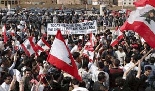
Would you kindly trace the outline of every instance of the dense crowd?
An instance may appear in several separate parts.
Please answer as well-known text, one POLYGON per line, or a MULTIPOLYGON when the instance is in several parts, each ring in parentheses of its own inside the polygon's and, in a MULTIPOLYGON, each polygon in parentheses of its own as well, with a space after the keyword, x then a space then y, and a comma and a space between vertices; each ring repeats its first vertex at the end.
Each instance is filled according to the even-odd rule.
POLYGON ((75 23, 82 22, 85 20, 91 21, 92 20, 97 20, 98 24, 98 27, 102 26, 106 26, 112 27, 121 26, 126 19, 126 14, 112 15, 107 9, 103 16, 85 15, 52 15, 48 12, 36 13, 32 13, 28 11, 24 11, 16 13, 13 15, 5 15, 1 16, 1 20, 2 24, 6 24, 7 35, 9 39, 8 39, 6 43, 3 42, 5 36, 1 35, 0 38, 1 43, 0 54, 0 91, 155 91, 155 50, 150 47, 142 38, 132 31, 128 31, 124 32, 124 38, 114 47, 110 46, 113 36, 111 30, 105 28, 105 32, 99 32, 98 34, 94 34, 96 39, 94 43, 94 56, 92 61, 87 57, 83 56, 82 52, 85 45, 90 39, 90 37, 88 34, 82 35, 65 35, 63 36, 69 49, 73 56, 75 62, 77 66, 79 74, 82 78, 82 81, 79 81, 70 75, 50 64, 46 61, 48 54, 49 50, 45 52, 41 52, 39 56, 34 55, 28 56, 26 55, 25 51, 21 48, 16 49, 15 46, 17 44, 22 44, 24 40, 33 35, 36 39, 36 43, 42 36, 51 46, 55 36, 51 36, 46 34, 47 23, 75 23), (15 36, 10 35, 12 30, 16 31, 15 32, 15 36), (18 72, 22 75, 20 81, 19 79, 18 72))

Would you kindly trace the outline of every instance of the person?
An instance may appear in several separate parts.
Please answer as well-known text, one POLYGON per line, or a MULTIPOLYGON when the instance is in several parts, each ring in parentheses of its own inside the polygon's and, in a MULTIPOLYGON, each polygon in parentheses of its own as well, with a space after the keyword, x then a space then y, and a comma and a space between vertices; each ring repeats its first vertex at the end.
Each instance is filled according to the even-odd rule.
POLYGON ((32 78, 32 73, 30 68, 26 68, 24 71, 24 76, 22 78, 24 85, 24 91, 30 91, 32 86, 32 84, 30 84, 30 80, 31 81, 33 77, 32 78))
POLYGON ((85 82, 87 90, 90 86, 91 77, 91 73, 89 72, 88 67, 89 59, 85 58, 84 59, 83 57, 82 66, 78 71, 79 75, 81 76, 83 81, 85 82))
POLYGON ((4 81, 1 86, 5 91, 9 91, 10 85, 12 80, 12 76, 9 74, 5 74, 4 77, 4 81))
POLYGON ((110 68, 109 78, 110 82, 110 87, 113 88, 115 87, 115 83, 114 83, 116 78, 118 77, 122 77, 124 72, 123 73, 123 69, 120 69, 119 64, 120 66, 120 60, 118 59, 114 59, 113 62, 113 66, 114 67, 110 68))
POLYGON ((124 62, 126 55, 122 47, 120 46, 118 46, 118 50, 116 52, 115 50, 116 59, 117 57, 120 61, 120 65, 122 65, 123 67, 124 63, 124 62))
POLYGON ((74 52, 73 55, 74 60, 78 69, 82 68, 81 67, 81 66, 80 53, 78 52, 74 52))
POLYGON ((75 41, 74 44, 73 48, 71 50, 72 55, 74 52, 78 52, 79 51, 78 46, 78 41, 75 41))
POLYGON ((151 73, 152 69, 150 66, 146 66, 145 69, 144 75, 143 73, 140 77, 139 85, 138 90, 139 91, 145 91, 145 90, 148 85, 148 77, 151 73))
POLYGON ((79 84, 80 86, 80 82, 77 80, 75 79, 74 78, 71 82, 74 89, 71 91, 89 91, 84 87, 80 87, 79 84))
MULTIPOLYGON (((128 59, 127 56, 125 61, 126 63, 126 64, 123 68, 123 70, 124 72, 130 68, 132 66, 138 61, 138 56, 136 55, 132 55, 131 58, 128 59)), ((137 71, 138 69, 138 67, 135 67, 132 69, 137 71)))
POLYGON ((51 82, 52 90, 53 91, 63 91, 60 84, 61 81, 63 76, 62 77, 61 70, 57 69, 56 68, 53 72, 52 77, 53 75, 53 81, 51 82))
POLYGON ((104 83, 103 84, 107 87, 109 87, 109 74, 107 72, 103 71, 104 65, 102 61, 98 62, 98 70, 96 70, 96 71, 92 76, 92 78, 94 82, 98 81, 98 75, 100 72, 104 72, 105 74, 105 78, 106 76, 105 80, 106 79, 104 83))
POLYGON ((95 82, 93 86, 93 91, 108 91, 107 87, 106 87, 102 84, 105 82, 106 78, 105 73, 104 72, 100 72, 98 75, 98 81, 95 82))

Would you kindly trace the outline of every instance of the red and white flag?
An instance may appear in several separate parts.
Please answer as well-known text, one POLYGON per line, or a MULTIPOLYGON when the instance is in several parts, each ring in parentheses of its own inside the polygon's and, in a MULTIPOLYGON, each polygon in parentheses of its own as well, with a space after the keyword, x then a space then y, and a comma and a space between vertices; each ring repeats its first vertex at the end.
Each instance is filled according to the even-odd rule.
POLYGON ((92 47, 94 47, 90 41, 88 41, 85 45, 83 53, 83 57, 84 56, 88 58, 89 58, 89 59, 92 63, 94 56, 94 48, 92 47))
POLYGON ((112 36, 113 38, 110 45, 113 47, 118 44, 118 43, 123 37, 123 33, 121 32, 119 28, 115 28, 117 29, 114 31, 112 36))
POLYGON ((21 45, 21 46, 27 55, 30 56, 35 53, 36 53, 36 49, 37 50, 35 46, 35 37, 30 37, 24 41, 21 45))
POLYGON ((95 44, 97 41, 97 40, 91 31, 90 36, 90 44, 91 42, 92 46, 95 46, 95 44))
POLYGON ((3 39, 4 43, 6 43, 8 39, 6 31, 6 26, 5 24, 2 28, 2 33, 4 40, 3 39))
POLYGON ((136 10, 131 12, 129 17, 126 22, 125 22, 121 28, 121 30, 133 30, 133 31, 138 33, 152 48, 155 48, 155 41, 154 43, 155 37, 155 1, 153 0, 138 0, 138 1, 134 3, 137 8, 136 10))
POLYGON ((45 51, 50 49, 51 47, 47 41, 42 37, 37 43, 36 46, 38 50, 45 51))
POLYGON ((58 29, 57 34, 53 42, 50 52, 48 56, 47 61, 51 64, 62 70, 76 78, 76 79, 81 81, 81 77, 79 76, 77 67, 71 53, 70 52, 67 46, 66 45, 63 37, 60 30, 59 31, 58 29))

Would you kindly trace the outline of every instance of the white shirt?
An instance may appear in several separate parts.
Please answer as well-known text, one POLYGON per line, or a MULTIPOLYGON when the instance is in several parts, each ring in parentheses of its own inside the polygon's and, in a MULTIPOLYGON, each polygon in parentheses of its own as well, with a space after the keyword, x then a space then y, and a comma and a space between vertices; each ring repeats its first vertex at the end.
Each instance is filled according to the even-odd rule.
MULTIPOLYGON (((126 71, 130 68, 134 66, 134 63, 133 62, 129 62, 131 63, 127 63, 123 68, 124 73, 126 71)), ((138 71, 138 67, 135 67, 132 69, 138 71)))
POLYGON ((89 91, 85 88, 81 87, 76 87, 78 88, 75 88, 71 91, 89 91))
POLYGON ((5 91, 2 87, 1 85, 0 87, 0 91, 5 91))
POLYGON ((109 74, 106 72, 97 70, 96 72, 92 74, 92 79, 94 82, 98 81, 98 75, 100 72, 104 72, 105 74, 106 80, 103 84, 108 87, 109 87, 109 74))
MULTIPOLYGON (((4 90, 5 91, 9 91, 10 85, 9 83, 9 85, 4 82, 3 82, 1 86, 4 90)), ((1 91, 1 90, 0 89, 0 91, 1 91)), ((2 91, 3 91, 3 90, 2 89, 2 91)))
POLYGON ((115 52, 117 56, 117 57, 120 61, 121 66, 123 63, 124 65, 123 60, 125 59, 126 55, 124 51, 120 52, 119 50, 115 52), (122 58, 123 58, 123 59, 122 60, 122 58))

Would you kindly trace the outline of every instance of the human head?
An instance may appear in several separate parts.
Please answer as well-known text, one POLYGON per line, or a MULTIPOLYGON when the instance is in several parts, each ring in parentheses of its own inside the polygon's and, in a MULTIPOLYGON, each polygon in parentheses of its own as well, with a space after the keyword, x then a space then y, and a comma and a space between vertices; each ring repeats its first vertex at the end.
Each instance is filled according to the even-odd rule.
POLYGON ((74 79, 76 78, 72 79, 71 83, 73 84, 71 85, 79 85, 80 82, 76 79, 74 79))
POLYGON ((113 64, 115 67, 119 67, 120 63, 120 60, 119 59, 115 59, 113 60, 113 64))
POLYGON ((10 74, 5 74, 4 76, 4 80, 6 84, 11 84, 12 78, 10 74))
POLYGON ((80 59, 80 53, 78 52, 74 52, 73 54, 73 58, 78 61, 79 59, 80 61, 79 57, 80 59))
POLYGON ((145 69, 145 73, 143 73, 147 76, 149 76, 151 74, 152 68, 150 66, 146 66, 145 69))
POLYGON ((118 50, 122 52, 123 50, 124 49, 120 46, 118 46, 118 50))
POLYGON ((25 77, 31 77, 32 73, 32 72, 30 68, 26 68, 24 71, 25 77))
POLYGON ((104 72, 100 72, 98 75, 98 81, 103 82, 105 81, 106 77, 104 72))

